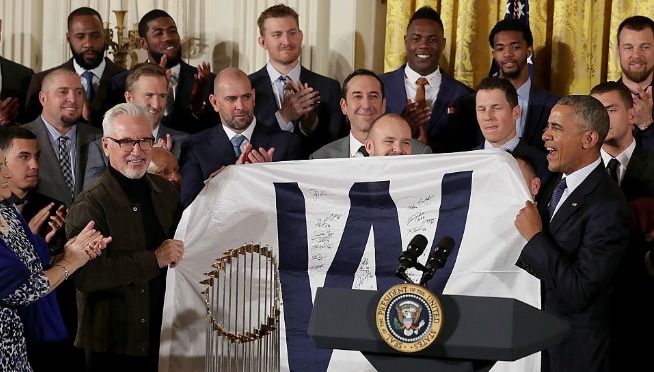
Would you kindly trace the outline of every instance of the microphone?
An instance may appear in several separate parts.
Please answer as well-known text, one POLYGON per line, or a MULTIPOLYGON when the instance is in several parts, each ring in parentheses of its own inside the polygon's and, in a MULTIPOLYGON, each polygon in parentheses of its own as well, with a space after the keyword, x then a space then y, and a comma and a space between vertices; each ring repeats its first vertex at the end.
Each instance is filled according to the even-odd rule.
POLYGON ((406 250, 402 252, 399 258, 400 263, 398 268, 396 271, 396 275, 407 282, 411 283, 412 282, 409 277, 405 273, 408 268, 414 267, 418 264, 417 261, 418 257, 423 253, 426 247, 428 242, 426 238, 422 235, 418 234, 411 240, 406 250))
POLYGON ((438 269, 444 266, 447 259, 455 244, 454 240, 451 237, 447 236, 442 238, 438 244, 430 254, 427 260, 426 265, 426 269, 423 274, 420 281, 420 285, 424 284, 432 278, 437 270, 438 269))

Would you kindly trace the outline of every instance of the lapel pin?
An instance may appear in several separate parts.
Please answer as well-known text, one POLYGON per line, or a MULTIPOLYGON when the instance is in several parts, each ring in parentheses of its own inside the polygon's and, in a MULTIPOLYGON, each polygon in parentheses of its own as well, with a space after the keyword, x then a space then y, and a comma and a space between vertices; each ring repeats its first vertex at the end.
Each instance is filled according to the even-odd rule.
POLYGON ((573 208, 574 207, 577 207, 577 203, 572 203, 573 208))

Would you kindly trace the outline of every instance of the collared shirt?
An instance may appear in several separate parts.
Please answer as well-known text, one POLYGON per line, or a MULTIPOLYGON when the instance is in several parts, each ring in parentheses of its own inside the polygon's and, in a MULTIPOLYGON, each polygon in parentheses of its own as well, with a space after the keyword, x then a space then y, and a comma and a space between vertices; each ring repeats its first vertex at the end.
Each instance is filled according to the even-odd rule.
MULTIPOLYGON (((98 92, 97 91, 100 81, 102 75, 106 66, 106 62, 104 58, 103 58, 100 64, 95 68, 90 70, 93 74, 92 82, 94 91, 98 92)), ((82 76, 83 73, 88 71, 82 67, 73 58, 73 64, 75 71, 79 76, 83 87, 86 87, 86 82, 82 76)))
POLYGON ((349 138, 349 145, 350 157, 363 157, 363 154, 359 152, 360 147, 364 145, 364 144, 360 142, 353 136, 351 132, 350 131, 349 138))
POLYGON ((506 151, 510 151, 510 152, 514 151, 520 140, 520 138, 516 135, 511 139, 498 147, 493 146, 488 140, 484 140, 484 149, 493 149, 498 148, 506 151))
POLYGON ((422 76, 410 68, 407 63, 404 73, 404 80, 407 97, 411 99, 414 103, 417 90, 417 86, 416 82, 418 78, 423 77, 427 79, 428 83, 425 87, 425 100, 426 104, 431 110, 437 98, 439 91, 442 78, 442 75, 439 69, 426 76, 422 76))
MULTIPOLYGON (((269 63, 267 63, 266 68, 271 81, 272 89, 276 99, 277 107, 281 108, 283 97, 283 83, 278 79, 283 75, 278 71, 269 63)), ((282 119, 279 109, 275 114, 276 119, 281 129, 287 131, 294 132, 294 123, 291 121, 287 122, 282 119)), ((301 64, 298 62, 294 68, 286 75, 294 82, 299 81, 301 70, 301 64)))
POLYGON ((524 129, 525 128, 529 102, 529 94, 531 87, 531 79, 529 78, 521 87, 517 89, 518 101, 521 110, 520 117, 516 122, 516 130, 518 137, 523 137, 524 129))
MULTIPOLYGON (((254 129, 256 125, 256 117, 254 117, 252 122, 240 135, 244 136, 246 140, 242 143, 241 148, 242 149, 247 143, 251 141, 254 129)), ((232 129, 227 126, 223 124, 222 125, 222 126, 230 142, 232 138, 238 135, 239 135, 239 133, 234 132, 232 129)))
POLYGON ((602 159, 600 155, 595 161, 588 165, 568 175, 563 174, 563 176, 566 180, 566 188, 563 193, 561 199, 560 199, 552 216, 556 215, 559 208, 563 203, 569 196, 588 176, 601 162, 602 159))
POLYGON ((41 118, 45 124, 48 134, 49 140, 53 148, 54 152, 58 159, 60 158, 59 149, 59 137, 64 136, 69 138, 68 145, 68 151, 71 164, 71 172, 74 185, 76 181, 75 169, 76 161, 76 146, 77 134, 76 136, 77 129, 76 125, 72 125, 70 129, 66 134, 62 134, 53 126, 41 115, 41 118))
POLYGON ((177 98, 176 97, 176 89, 179 84, 179 78, 181 70, 181 64, 179 63, 171 68, 170 68, 172 75, 175 79, 170 78, 170 85, 169 89, 172 89, 173 95, 173 99, 177 98))
MULTIPOLYGON (((618 175, 618 184, 621 184, 625 174, 628 164, 636 146, 636 141, 632 139, 631 144, 621 153, 615 157, 619 162, 620 164, 617 171, 618 175)), ((603 149, 601 149, 601 156, 604 163, 605 167, 607 166, 609 161, 614 157, 609 154, 603 149)))

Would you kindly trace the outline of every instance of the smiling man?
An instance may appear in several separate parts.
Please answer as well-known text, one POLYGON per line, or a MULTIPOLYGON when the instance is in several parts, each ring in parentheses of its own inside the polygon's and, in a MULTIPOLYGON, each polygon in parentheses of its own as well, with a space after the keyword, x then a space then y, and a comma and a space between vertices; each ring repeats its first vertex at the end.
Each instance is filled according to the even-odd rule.
POLYGON ((105 37, 102 18, 96 10, 86 7, 81 7, 71 12, 68 17, 68 30, 66 37, 73 57, 62 65, 33 75, 27 94, 26 110, 29 120, 33 120, 42 112, 42 107, 39 101, 39 93, 45 76, 53 70, 62 68, 77 73, 84 89, 84 96, 86 100, 89 113, 85 119, 91 124, 100 128, 110 79, 126 70, 117 65, 105 56, 105 37))
POLYGON ((372 156, 412 155, 412 137, 411 128, 407 121, 401 116, 397 114, 389 113, 381 116, 372 123, 370 127, 369 135, 365 142, 366 151, 372 156))
POLYGON ((417 10, 410 19, 404 40, 407 57, 407 64, 393 71, 379 75, 384 85, 387 102, 387 112, 401 114, 411 125, 414 137, 431 146, 434 153, 445 152, 451 147, 448 123, 450 117, 454 112, 454 106, 460 98, 473 93, 472 89, 452 78, 439 68, 439 62, 445 47, 444 27, 439 15, 434 9, 426 6, 417 10))
POLYGON ((602 103, 590 96, 565 96, 554 106, 550 114, 547 128, 542 136, 549 153, 547 157, 550 171, 562 173, 562 177, 553 178, 541 194, 537 204, 528 200, 515 219, 517 230, 527 242, 515 264, 542 281, 542 310, 559 317, 570 324, 570 331, 562 343, 542 352, 543 370, 552 372, 583 371, 610 371, 610 321, 613 280, 629 242, 629 207, 617 184, 607 176, 600 154, 600 149, 609 129, 609 117, 602 103))

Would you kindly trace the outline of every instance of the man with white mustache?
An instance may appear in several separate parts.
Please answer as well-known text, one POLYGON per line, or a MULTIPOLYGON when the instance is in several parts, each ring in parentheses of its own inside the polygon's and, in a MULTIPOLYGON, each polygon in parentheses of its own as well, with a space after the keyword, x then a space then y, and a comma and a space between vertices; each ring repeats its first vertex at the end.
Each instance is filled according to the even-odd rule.
POLYGON ((78 75, 74 72, 64 68, 60 68, 48 73, 43 80, 43 84, 39 93, 39 99, 43 107, 41 115, 34 121, 23 126, 36 134, 41 149, 39 181, 35 190, 53 199, 62 201, 66 206, 70 206, 73 200, 82 190, 89 146, 92 141, 101 138, 101 133, 99 129, 80 121, 84 104, 84 91, 78 75), (68 169, 63 168, 67 162, 68 169))

